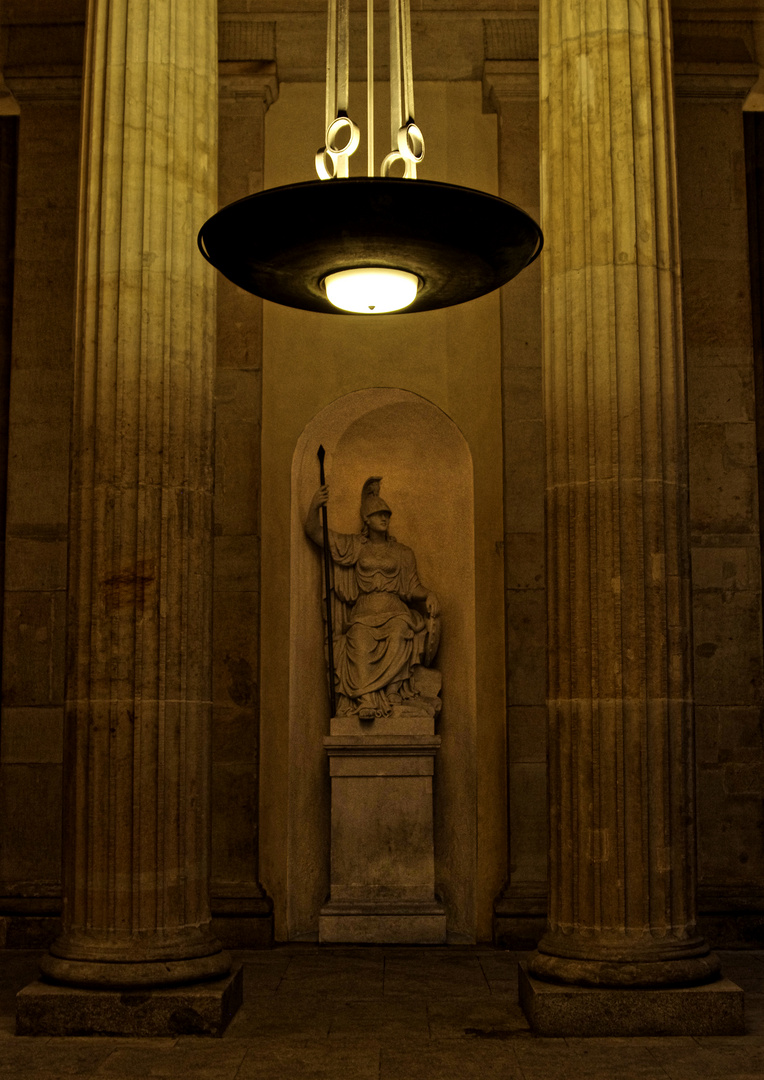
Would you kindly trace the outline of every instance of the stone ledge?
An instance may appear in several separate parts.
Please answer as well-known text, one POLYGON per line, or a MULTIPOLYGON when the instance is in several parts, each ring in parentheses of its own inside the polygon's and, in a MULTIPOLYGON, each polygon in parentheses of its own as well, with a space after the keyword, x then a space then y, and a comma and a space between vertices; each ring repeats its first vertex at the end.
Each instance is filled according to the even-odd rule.
POLYGON ((439 904, 386 904, 372 905, 335 904, 329 903, 322 909, 319 919, 319 942, 334 944, 421 944, 434 945, 447 943, 445 910, 439 904))
POLYGON ((241 1005, 243 980, 241 966, 224 979, 184 986, 142 991, 90 990, 35 981, 17 993, 17 1013, 16 1034, 47 1036, 102 1036, 169 1037, 184 1035, 202 1035, 220 1037, 241 1005))
POLYGON ((527 973, 527 963, 519 965, 519 987, 520 1003, 534 1033, 542 1036, 563 1037, 740 1035, 745 1033, 744 1016, 744 995, 742 989, 728 979, 697 987, 656 989, 652 990, 596 988, 557 985, 536 979, 527 973))

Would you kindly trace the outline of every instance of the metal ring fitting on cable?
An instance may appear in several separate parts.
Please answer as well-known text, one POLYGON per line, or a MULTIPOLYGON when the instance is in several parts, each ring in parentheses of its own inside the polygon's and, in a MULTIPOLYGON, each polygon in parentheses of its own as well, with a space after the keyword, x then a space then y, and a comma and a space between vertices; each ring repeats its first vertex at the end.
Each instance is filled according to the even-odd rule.
POLYGON ((333 179, 336 175, 336 171, 337 163, 334 157, 328 154, 325 147, 321 147, 316 153, 315 158, 315 165, 318 176, 320 180, 328 180, 333 179))
POLYGON ((316 168, 319 178, 323 180, 332 179, 338 175, 338 166, 340 159, 347 158, 355 152, 360 142, 360 129, 348 116, 338 116, 328 127, 326 135, 326 144, 317 151, 315 159, 316 168), (344 145, 340 145, 341 133, 345 130, 347 137, 344 145))
POLYGON ((398 151, 390 151, 383 160, 380 167, 380 175, 383 177, 388 177, 391 169, 394 164, 399 161, 403 161, 404 169, 403 178, 408 179, 415 175, 415 162, 410 158, 403 155, 398 151))
POLYGON ((424 156, 424 138, 421 130, 415 122, 409 121, 408 123, 400 127, 397 134, 397 141, 398 151, 401 157, 416 164, 422 161, 424 156))
POLYGON ((360 144, 360 129, 348 116, 338 116, 327 129, 326 144, 327 152, 334 157, 342 155, 351 156, 360 144), (344 146, 337 146, 338 135, 346 128, 348 129, 347 140, 344 146))

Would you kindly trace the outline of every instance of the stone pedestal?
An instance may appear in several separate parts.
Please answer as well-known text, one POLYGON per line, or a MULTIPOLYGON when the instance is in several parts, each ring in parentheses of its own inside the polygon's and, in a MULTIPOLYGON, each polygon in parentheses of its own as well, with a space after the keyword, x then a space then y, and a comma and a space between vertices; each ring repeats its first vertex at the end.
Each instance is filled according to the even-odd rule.
POLYGON ((174 1037, 185 1035, 221 1036, 242 1003, 243 972, 240 966, 226 978, 185 986, 121 992, 53 985, 40 981, 28 985, 17 996, 17 1013, 16 1034, 43 1036, 101 1036, 174 1037))
POLYGON ((557 985, 534 978, 528 973, 527 964, 521 963, 519 973, 519 991, 520 1003, 535 1033, 542 1036, 563 1037, 607 1037, 739 1035, 745 1034, 743 991, 728 979, 719 979, 709 984, 692 987, 670 987, 646 989, 557 985))
POLYGON ((435 757, 441 738, 434 734, 434 720, 426 715, 407 715, 407 708, 397 706, 390 717, 365 722, 354 716, 334 718, 324 744, 329 760, 331 783, 331 855, 330 896, 320 913, 319 938, 320 942, 428 944, 443 944, 446 940, 446 912, 435 896, 432 783, 435 757))

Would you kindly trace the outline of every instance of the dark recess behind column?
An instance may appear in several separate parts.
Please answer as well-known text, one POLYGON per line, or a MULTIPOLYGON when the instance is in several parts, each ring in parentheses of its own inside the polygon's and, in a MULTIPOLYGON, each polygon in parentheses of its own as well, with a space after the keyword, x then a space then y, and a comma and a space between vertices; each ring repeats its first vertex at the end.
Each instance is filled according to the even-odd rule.
POLYGON ((750 273, 751 277, 751 304, 752 308, 757 451, 760 539, 764 545, 764 114, 749 112, 744 114, 744 120, 750 273))
MULTIPOLYGON (((14 248, 15 244, 16 190, 18 154, 18 116, 2 116, 0 120, 0 583, 4 583, 6 520, 10 383, 13 315, 14 248)), ((3 639, 3 604, 0 602, 0 652, 3 639)))

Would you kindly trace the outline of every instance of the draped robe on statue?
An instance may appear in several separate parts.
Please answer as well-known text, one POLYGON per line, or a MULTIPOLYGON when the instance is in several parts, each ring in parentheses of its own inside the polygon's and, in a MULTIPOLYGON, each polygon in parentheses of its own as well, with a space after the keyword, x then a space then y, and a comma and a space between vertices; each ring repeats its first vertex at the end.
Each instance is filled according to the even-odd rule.
POLYGON ((377 715, 387 715, 391 708, 386 691, 397 694, 403 699, 413 696, 409 681, 414 666, 420 663, 425 647, 426 623, 422 615, 406 605, 422 593, 413 550, 389 537, 384 543, 374 543, 360 534, 341 534, 329 530, 329 547, 332 560, 332 608, 335 638, 335 687, 339 696, 338 715, 357 712, 360 707, 372 708, 377 715))

